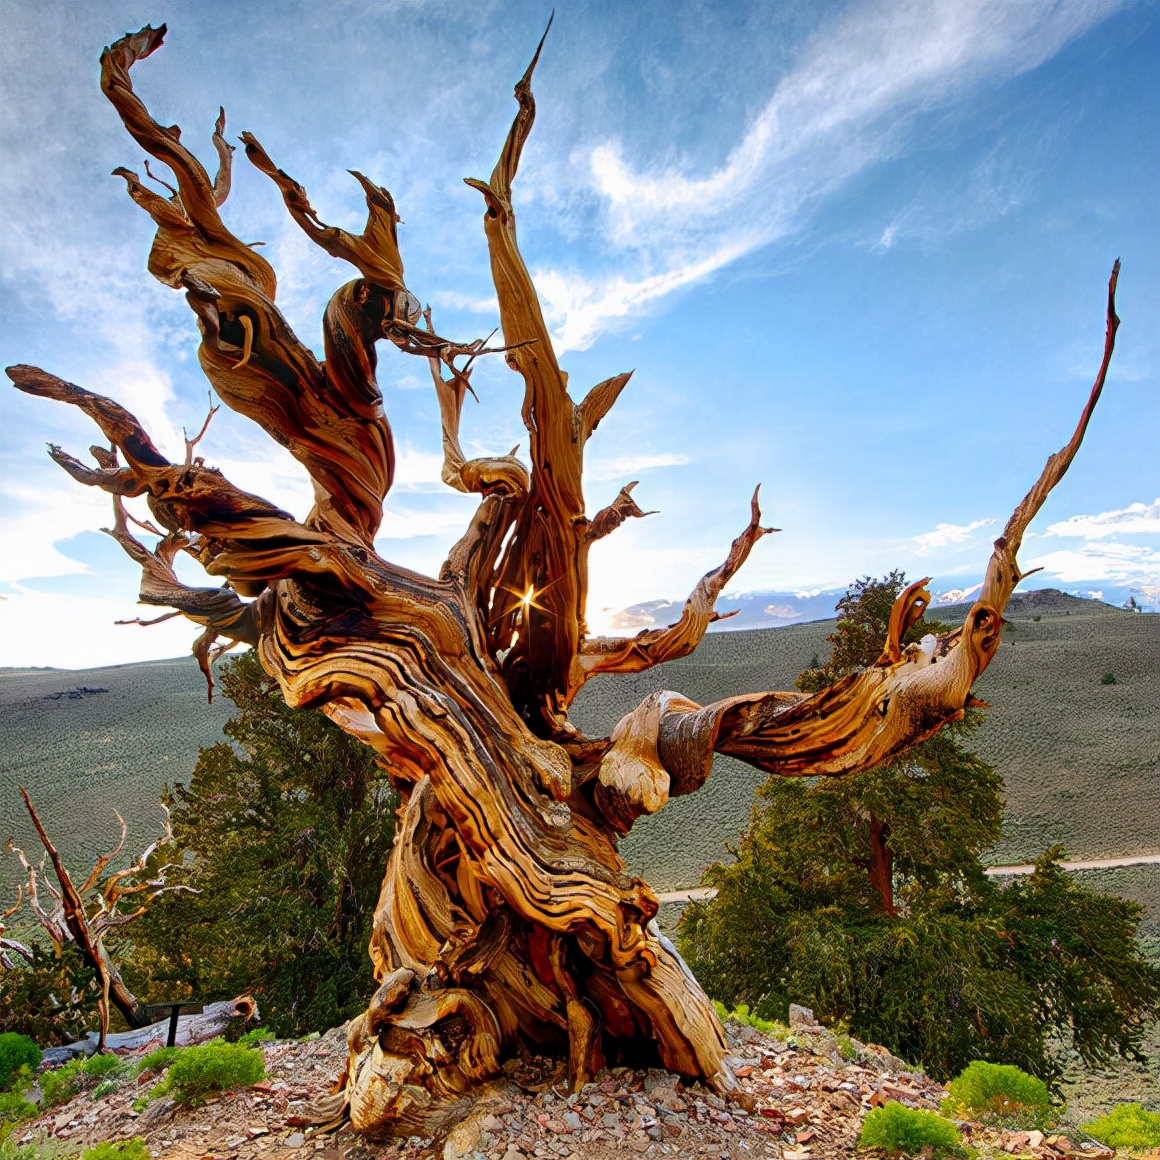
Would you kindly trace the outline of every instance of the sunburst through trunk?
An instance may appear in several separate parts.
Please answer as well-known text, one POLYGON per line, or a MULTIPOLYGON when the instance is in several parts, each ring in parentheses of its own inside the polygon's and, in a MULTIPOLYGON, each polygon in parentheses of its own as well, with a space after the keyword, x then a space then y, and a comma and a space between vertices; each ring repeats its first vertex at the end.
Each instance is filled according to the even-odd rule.
POLYGON ((212 137, 220 167, 212 179, 173 128, 156 122, 132 88, 129 68, 161 46, 165 27, 126 35, 101 55, 101 86, 132 137, 176 179, 163 196, 122 168, 130 196, 157 224, 148 270, 185 295, 201 330, 200 363, 222 403, 255 421, 304 466, 314 483, 315 505, 303 521, 232 485, 187 447, 184 463, 168 462, 133 416, 116 403, 31 366, 7 370, 19 390, 81 407, 108 439, 89 466, 54 446, 50 454, 72 477, 114 496, 114 537, 143 568, 141 601, 181 613, 205 629, 193 648, 207 674, 219 648, 251 644, 293 707, 316 707, 379 754, 405 802, 377 908, 370 952, 382 986, 349 1030, 349 1066, 330 1112, 369 1134, 433 1134, 460 1116, 471 1094, 516 1057, 554 1058, 573 1087, 612 1061, 654 1062, 730 1091, 724 1034, 710 1002, 653 921, 659 904, 648 884, 628 874, 616 844, 639 817, 702 785, 718 752, 783 776, 843 775, 886 761, 960 716, 999 643, 1004 607, 1021 574, 1015 557, 1028 524, 1073 459, 1103 384, 1117 325, 1111 274, 1104 359, 1076 432, 1019 505, 995 545, 980 594, 962 626, 925 648, 900 644, 930 598, 921 581, 900 594, 882 658, 814 696, 767 690, 700 706, 672 691, 651 695, 606 737, 587 737, 569 721, 569 703, 593 674, 635 672, 692 652, 714 618, 714 602, 765 532, 755 493, 748 522, 720 567, 699 581, 676 624, 625 639, 590 638, 584 620, 589 546, 641 511, 627 486, 608 507, 588 517, 581 488, 585 445, 630 378, 616 374, 572 401, 518 244, 511 189, 535 113, 530 80, 540 49, 514 90, 519 109, 490 179, 468 181, 480 194, 508 366, 523 379, 530 464, 511 455, 466 459, 458 434, 473 361, 490 348, 443 339, 404 282, 392 195, 359 173, 369 215, 360 235, 321 222, 303 189, 246 133, 245 156, 275 183, 292 218, 312 240, 359 275, 334 292, 324 315, 325 360, 299 342, 276 307, 276 275, 267 261, 232 234, 219 215, 230 189, 232 153, 221 114, 212 137), (480 498, 475 515, 435 579, 389 563, 373 547, 394 468, 392 436, 375 376, 377 341, 428 361, 442 420, 445 483, 480 498), (173 571, 177 552, 191 554, 224 588, 188 588, 173 571), (140 526, 160 540, 151 550, 133 533, 122 499, 145 495, 153 518, 140 526))

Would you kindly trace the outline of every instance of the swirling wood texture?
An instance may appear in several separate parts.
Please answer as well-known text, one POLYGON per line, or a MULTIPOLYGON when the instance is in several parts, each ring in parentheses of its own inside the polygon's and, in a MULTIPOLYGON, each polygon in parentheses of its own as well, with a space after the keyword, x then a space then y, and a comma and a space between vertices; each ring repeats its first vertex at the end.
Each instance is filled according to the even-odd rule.
POLYGON ((277 309, 275 271, 221 221, 233 154, 220 116, 213 137, 221 167, 213 180, 171 127, 156 122, 131 87, 130 67, 160 46, 165 29, 141 29, 102 54, 102 88, 136 142, 173 172, 176 186, 164 197, 121 169, 130 195, 158 225, 148 270, 185 295, 201 329, 200 361, 221 402, 256 421, 308 470, 317 500, 304 522, 231 484, 188 450, 184 463, 170 463, 123 407, 31 366, 8 369, 19 390, 80 406, 105 433, 91 468, 54 446, 51 456, 76 479, 114 494, 116 539, 144 568, 141 600, 175 609, 205 628, 196 650, 208 674, 216 640, 253 645, 291 705, 317 707, 379 754, 404 799, 398 837, 387 866, 370 949, 382 986, 350 1030, 350 1064, 332 1111, 368 1134, 431 1134, 459 1115, 472 1091, 517 1056, 555 1056, 572 1084, 581 1084, 607 1061, 651 1061, 730 1090, 725 1040, 711 1004, 654 922, 658 901, 647 884, 629 875, 616 847, 635 819, 702 785, 717 751, 785 776, 845 774, 883 762, 960 716, 999 643, 1005 603, 1021 577, 1016 557, 1025 529, 1074 456, 1103 383, 1117 324, 1110 281, 1104 361, 1075 435, 1047 466, 996 542, 982 590, 963 627, 923 648, 900 644, 930 598, 921 582, 899 597, 886 650, 875 665, 815 695, 763 691, 701 707, 671 691, 650 696, 605 738, 585 737, 568 719, 570 701, 594 673, 633 672, 691 652, 715 617, 714 601, 765 532, 755 494, 749 520, 722 565, 699 582, 676 625, 621 640, 588 637, 584 617, 589 546, 641 511, 626 487, 608 508, 588 517, 581 488, 584 447, 630 377, 616 374, 573 402, 518 245, 511 189, 534 116, 530 66, 514 89, 519 110, 490 179, 468 181, 484 198, 484 224, 509 367, 523 378, 530 465, 508 455, 468 460, 459 443, 460 416, 473 359, 486 347, 442 339, 405 284, 392 195, 358 173, 369 215, 361 235, 320 222, 303 188, 247 133, 244 153, 274 184, 305 235, 358 273, 334 294, 325 312, 323 361, 297 339, 277 309), (377 341, 428 361, 442 417, 445 482, 480 499, 476 515, 435 579, 381 559, 373 544, 393 472, 392 436, 375 376, 377 341), (160 542, 149 550, 131 532, 120 498, 146 495, 160 542), (223 589, 188 589, 171 567, 180 550, 226 581, 223 589))

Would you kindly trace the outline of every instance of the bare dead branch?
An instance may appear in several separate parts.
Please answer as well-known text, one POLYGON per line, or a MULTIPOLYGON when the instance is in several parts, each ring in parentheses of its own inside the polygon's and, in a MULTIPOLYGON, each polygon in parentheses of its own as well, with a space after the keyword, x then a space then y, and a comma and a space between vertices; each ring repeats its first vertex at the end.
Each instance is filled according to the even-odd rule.
POLYGON ((703 576, 687 600, 680 619, 675 624, 663 629, 647 630, 630 639, 590 638, 585 640, 573 666, 569 701, 588 679, 600 672, 636 672, 688 654, 696 647, 710 624, 718 618, 714 606, 722 590, 746 561, 753 546, 761 537, 779 530, 760 526, 759 488, 752 494, 750 523, 733 543, 724 564, 703 576))
POLYGON ((193 455, 194 449, 205 435, 214 416, 220 410, 220 405, 210 405, 205 420, 192 440, 183 429, 183 435, 186 449, 185 464, 189 465, 194 462, 193 455))
POLYGON ((632 481, 621 489, 613 503, 597 512, 586 529, 585 538, 589 544, 605 537, 617 529, 627 518, 644 518, 657 512, 641 510, 630 493, 638 486, 638 481, 632 481))

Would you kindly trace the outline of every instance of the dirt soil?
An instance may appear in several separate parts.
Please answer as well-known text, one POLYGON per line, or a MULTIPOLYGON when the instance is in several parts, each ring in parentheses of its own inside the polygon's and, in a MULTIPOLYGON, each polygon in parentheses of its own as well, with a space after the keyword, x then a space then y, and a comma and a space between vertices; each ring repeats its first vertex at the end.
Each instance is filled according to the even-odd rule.
MULTIPOLYGON (((302 1124, 311 1103, 328 1092, 345 1061, 345 1033, 341 1027, 312 1042, 286 1042, 264 1045, 267 1079, 251 1088, 229 1092, 197 1109, 179 1108, 161 1097, 135 1113, 132 1102, 159 1078, 148 1074, 97 1101, 88 1093, 45 1113, 16 1135, 16 1143, 55 1143, 69 1153, 102 1140, 144 1139, 157 1160, 390 1160, 427 1157, 443 1160, 519 1160, 575 1157, 579 1160, 623 1160, 627 1156, 739 1160, 762 1157, 809 1160, 854 1156, 862 1121, 872 1108, 893 1100, 918 1109, 937 1110, 946 1093, 943 1087, 878 1047, 839 1040, 818 1025, 799 1024, 786 1042, 731 1021, 727 1027, 739 1089, 726 1100, 667 1071, 613 1068, 573 1095, 560 1083, 535 1092, 520 1085, 520 1067, 485 1091, 470 1117, 445 1139, 409 1139, 370 1143, 346 1127, 328 1132, 302 1124)), ((964 1139, 984 1157, 1034 1156, 1044 1160, 1087 1157, 1109 1160, 1112 1152, 1074 1132, 1059 1135, 1006 1131, 960 1121, 964 1139)))

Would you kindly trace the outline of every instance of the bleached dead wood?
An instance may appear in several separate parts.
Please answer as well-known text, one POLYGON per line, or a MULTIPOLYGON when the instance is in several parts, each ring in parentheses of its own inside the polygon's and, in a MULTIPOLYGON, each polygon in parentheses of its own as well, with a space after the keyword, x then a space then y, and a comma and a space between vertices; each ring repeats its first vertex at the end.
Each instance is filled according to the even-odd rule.
POLYGON ((162 804, 164 835, 149 845, 130 866, 107 872, 123 850, 128 829, 120 815, 113 811, 120 826, 120 839, 115 849, 98 857, 87 878, 77 886, 48 834, 26 789, 19 789, 59 885, 55 888, 43 873, 43 860, 35 866, 9 838, 6 848, 17 856, 27 877, 26 889, 29 908, 58 953, 67 942, 76 946, 85 964, 95 972, 100 988, 98 1003, 100 1027, 97 1037, 98 1050, 104 1050, 109 1024, 109 1002, 115 1005, 131 1028, 142 1027, 150 1020, 125 983, 104 943, 109 930, 120 928, 140 917, 160 894, 191 890, 189 886, 165 880, 174 865, 150 865, 157 851, 173 842, 168 809, 162 804), (120 909, 127 899, 131 909, 120 909))
MULTIPOLYGON (((202 1043, 224 1034, 234 1020, 249 1023, 259 1019, 258 1005, 252 997, 245 996, 235 999, 206 1004, 200 1013, 179 1016, 174 1045, 184 1047, 202 1043)), ((138 1054, 167 1044, 170 1020, 166 1018, 125 1032, 107 1034, 105 1048, 117 1054, 138 1054)), ((61 1064, 79 1056, 91 1056, 99 1050, 99 1033, 91 1033, 83 1039, 65 1046, 49 1048, 44 1051, 44 1061, 52 1065, 61 1064)))

